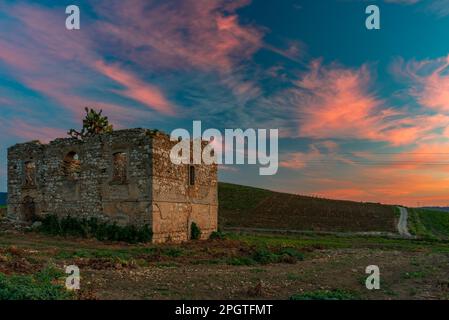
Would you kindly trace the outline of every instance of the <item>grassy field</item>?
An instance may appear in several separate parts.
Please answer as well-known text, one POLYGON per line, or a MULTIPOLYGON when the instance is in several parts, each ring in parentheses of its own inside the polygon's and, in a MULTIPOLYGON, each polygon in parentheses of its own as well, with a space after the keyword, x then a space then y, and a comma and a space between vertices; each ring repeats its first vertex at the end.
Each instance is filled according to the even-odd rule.
POLYGON ((225 239, 161 245, 134 245, 67 238, 56 238, 34 233, 1 233, 0 238, 0 297, 51 299, 324 299, 449 299, 449 243, 442 241, 428 241, 391 239, 371 237, 300 236, 285 236, 246 234, 228 234, 225 239), (61 287, 64 282, 63 266, 74 264, 80 267, 81 273, 81 291, 70 295, 61 287), (379 265, 381 272, 381 290, 369 291, 364 286, 366 265, 379 265))
POLYGON ((434 211, 426 209, 409 209, 409 220, 408 225, 411 233, 421 238, 449 240, 449 213, 441 211, 434 211))
POLYGON ((266 190, 224 183, 219 183, 219 222, 221 227, 243 227, 300 230, 313 231, 355 231, 359 232, 370 231, 396 232, 396 226, 397 216, 395 207, 371 203, 361 203, 357 202, 332 200, 274 192, 266 190))

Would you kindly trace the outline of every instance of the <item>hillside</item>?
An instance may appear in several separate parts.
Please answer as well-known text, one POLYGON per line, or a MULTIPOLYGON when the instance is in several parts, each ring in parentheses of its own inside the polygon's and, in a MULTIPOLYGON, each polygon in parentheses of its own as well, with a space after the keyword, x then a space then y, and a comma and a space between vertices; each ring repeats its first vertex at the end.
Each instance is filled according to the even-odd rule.
POLYGON ((219 183, 219 227, 242 227, 316 231, 352 231, 356 232, 377 231, 396 232, 396 215, 394 207, 380 204, 325 199, 275 192, 267 190, 225 183, 219 183))
POLYGON ((438 210, 432 209, 432 210, 420 208, 414 208, 409 210, 409 229, 412 234, 422 238, 436 239, 443 240, 449 240, 449 212, 438 210))

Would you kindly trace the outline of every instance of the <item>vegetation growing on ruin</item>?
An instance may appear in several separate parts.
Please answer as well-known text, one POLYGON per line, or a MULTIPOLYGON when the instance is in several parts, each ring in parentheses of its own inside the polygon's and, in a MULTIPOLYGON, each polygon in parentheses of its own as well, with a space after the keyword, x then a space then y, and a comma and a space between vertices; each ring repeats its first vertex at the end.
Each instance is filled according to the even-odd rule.
POLYGON ((109 133, 113 131, 113 125, 109 123, 108 117, 102 115, 102 109, 98 112, 92 108, 90 109, 85 107, 86 115, 83 121, 83 126, 80 132, 74 129, 69 129, 68 133, 71 137, 83 140, 84 139, 98 134, 105 133, 109 133))
POLYGON ((200 239, 201 235, 201 231, 198 225, 194 222, 192 222, 191 225, 191 238, 192 240, 196 240, 200 239))
POLYGON ((101 221, 96 218, 83 219, 79 219, 69 216, 60 219, 55 215, 48 215, 42 220, 42 224, 40 228, 41 232, 51 235, 72 236, 87 238, 95 238, 101 241, 122 241, 130 243, 150 242, 152 239, 152 232, 149 226, 147 225, 139 227, 133 225, 121 226, 101 221))
POLYGON ((214 231, 210 234, 209 239, 214 240, 221 240, 225 239, 225 234, 219 230, 218 231, 214 231))

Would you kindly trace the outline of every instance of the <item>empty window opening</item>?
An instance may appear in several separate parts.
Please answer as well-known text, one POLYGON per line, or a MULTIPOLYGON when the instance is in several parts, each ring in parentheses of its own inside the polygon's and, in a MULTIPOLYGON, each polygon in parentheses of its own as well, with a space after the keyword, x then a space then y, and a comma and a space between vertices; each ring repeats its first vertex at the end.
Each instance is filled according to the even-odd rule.
POLYGON ((24 163, 24 185, 28 187, 30 187, 35 186, 36 172, 36 166, 34 162, 30 161, 24 163))
POLYGON ((81 169, 81 162, 80 162, 78 154, 75 152, 70 152, 64 157, 63 164, 63 172, 65 176, 71 179, 77 179, 79 176, 81 169))
POLYGON ((127 178, 127 157, 126 153, 122 152, 118 152, 113 154, 113 181, 124 183, 126 182, 127 178))
POLYGON ((194 184, 195 186, 195 166, 191 165, 190 167, 189 165, 189 185, 193 186, 194 184))

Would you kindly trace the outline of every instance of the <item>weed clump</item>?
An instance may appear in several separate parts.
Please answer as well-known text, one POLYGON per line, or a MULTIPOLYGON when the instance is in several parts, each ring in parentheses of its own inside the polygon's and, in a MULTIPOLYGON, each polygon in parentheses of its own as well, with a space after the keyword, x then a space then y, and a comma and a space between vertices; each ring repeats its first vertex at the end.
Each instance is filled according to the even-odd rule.
POLYGON ((215 231, 210 234, 209 239, 214 240, 221 240, 225 239, 225 236, 223 232, 219 231, 215 231))
POLYGON ((61 284, 55 282, 65 275, 62 272, 52 267, 49 267, 33 275, 14 275, 8 276, 0 273, 0 300, 63 300, 72 298, 72 293, 68 292, 61 284))
POLYGON ((278 262, 279 258, 280 257, 276 254, 271 252, 266 248, 260 248, 256 249, 252 257, 255 261, 261 264, 266 264, 278 262))
POLYGON ((95 238, 101 241, 122 241, 130 243, 150 242, 152 239, 152 232, 148 225, 141 227, 137 227, 132 225, 124 226, 119 226, 115 223, 109 223, 100 221, 96 218, 85 218, 79 219, 69 216, 60 219, 55 215, 48 215, 42 220, 42 224, 39 229, 43 233, 51 235, 72 236, 86 238, 95 238))

